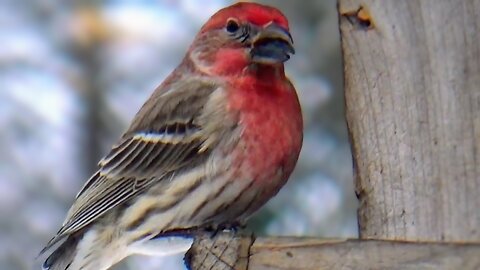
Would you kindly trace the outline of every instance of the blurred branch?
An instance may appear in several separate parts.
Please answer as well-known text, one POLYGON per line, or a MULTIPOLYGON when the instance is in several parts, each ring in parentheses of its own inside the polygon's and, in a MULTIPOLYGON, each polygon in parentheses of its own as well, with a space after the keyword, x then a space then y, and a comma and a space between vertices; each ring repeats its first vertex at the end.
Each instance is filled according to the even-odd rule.
POLYGON ((97 1, 88 1, 80 4, 73 15, 72 32, 71 44, 69 46, 70 53, 76 58, 83 71, 82 79, 78 88, 82 90, 81 96, 83 97, 87 110, 85 121, 83 122, 86 141, 85 139, 83 150, 84 152, 86 171, 90 172, 94 171, 97 165, 96 163, 104 153, 102 138, 105 138, 109 127, 106 115, 108 115, 108 107, 105 100, 106 90, 102 82, 101 73, 102 75, 101 51, 109 37, 108 24, 103 20, 97 1))

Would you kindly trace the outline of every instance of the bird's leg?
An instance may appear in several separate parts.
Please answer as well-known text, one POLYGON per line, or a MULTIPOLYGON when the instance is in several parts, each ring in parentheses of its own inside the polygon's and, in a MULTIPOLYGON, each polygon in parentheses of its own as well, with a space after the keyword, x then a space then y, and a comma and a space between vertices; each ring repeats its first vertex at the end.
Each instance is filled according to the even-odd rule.
POLYGON ((241 230, 245 229, 247 225, 246 226, 246 222, 242 220, 243 221, 236 221, 230 224, 227 224, 224 229, 225 230, 229 230, 234 232, 235 233, 236 233, 241 230))
POLYGON ((215 238, 218 234, 220 232, 226 231, 230 231, 234 233, 234 234, 239 233, 237 232, 246 228, 246 222, 244 221, 236 221, 234 222, 225 224, 217 225, 212 225, 205 228, 205 231, 211 233, 210 237, 211 239, 215 238))

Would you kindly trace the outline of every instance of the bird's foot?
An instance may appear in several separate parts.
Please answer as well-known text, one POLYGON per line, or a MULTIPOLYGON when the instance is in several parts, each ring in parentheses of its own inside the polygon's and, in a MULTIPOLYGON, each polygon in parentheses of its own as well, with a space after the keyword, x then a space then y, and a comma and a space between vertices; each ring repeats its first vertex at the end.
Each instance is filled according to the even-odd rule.
POLYGON ((224 224, 213 226, 206 227, 205 231, 211 233, 211 237, 212 239, 216 237, 217 236, 219 232, 227 231, 231 231, 235 234, 239 232, 241 230, 246 228, 246 223, 237 221, 232 223, 224 224))

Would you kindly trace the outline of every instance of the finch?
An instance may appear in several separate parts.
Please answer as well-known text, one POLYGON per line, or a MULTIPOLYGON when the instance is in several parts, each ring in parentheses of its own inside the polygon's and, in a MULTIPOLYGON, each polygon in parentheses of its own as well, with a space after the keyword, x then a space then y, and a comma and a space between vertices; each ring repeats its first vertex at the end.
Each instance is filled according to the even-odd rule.
POLYGON ((177 233, 210 228, 228 228, 242 223, 279 191, 286 182, 294 168, 302 145, 303 127, 301 110, 295 89, 284 73, 284 64, 294 52, 293 42, 286 17, 275 8, 254 3, 244 2, 227 7, 214 14, 199 31, 181 63, 153 93, 135 116, 130 126, 99 164, 98 171, 84 184, 59 231, 43 250, 54 249, 43 265, 43 269, 56 270, 105 270, 131 254, 164 255, 188 250, 192 242, 188 235, 177 233))

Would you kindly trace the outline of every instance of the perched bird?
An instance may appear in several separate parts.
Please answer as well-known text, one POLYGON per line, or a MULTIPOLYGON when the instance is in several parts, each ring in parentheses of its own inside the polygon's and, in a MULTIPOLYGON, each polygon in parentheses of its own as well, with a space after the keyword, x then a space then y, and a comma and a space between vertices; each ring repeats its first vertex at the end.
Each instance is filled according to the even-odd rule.
POLYGON ((200 30, 181 63, 153 93, 136 115, 131 125, 112 149, 99 163, 99 169, 83 186, 56 236, 49 242, 43 251, 55 248, 42 267, 46 270, 104 270, 132 254, 163 255, 187 250, 192 243, 191 239, 180 236, 174 232, 209 228, 218 229, 231 227, 242 222, 275 195, 288 179, 298 159, 303 137, 303 128, 301 110, 295 89, 284 73, 284 64, 294 52, 293 42, 286 17, 275 8, 254 3, 243 2, 227 7, 214 14, 200 30))

